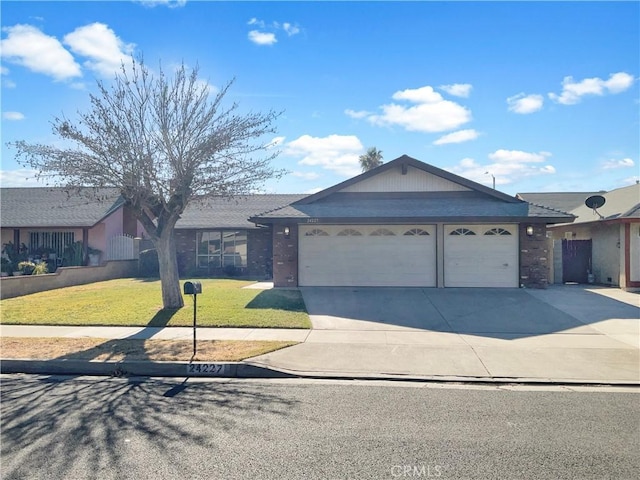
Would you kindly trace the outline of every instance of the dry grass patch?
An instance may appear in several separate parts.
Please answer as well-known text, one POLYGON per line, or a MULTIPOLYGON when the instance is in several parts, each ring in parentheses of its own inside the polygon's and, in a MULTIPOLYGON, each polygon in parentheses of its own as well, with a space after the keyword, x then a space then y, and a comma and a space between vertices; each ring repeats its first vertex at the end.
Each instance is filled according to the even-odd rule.
MULTIPOLYGON (((1 337, 0 342, 0 356, 7 359, 67 359, 109 361, 135 360, 140 361, 190 361, 193 353, 193 344, 191 340, 110 339, 86 338, 39 338, 1 337)), ((210 362, 239 361, 294 345, 298 342, 270 341, 235 341, 203 340, 197 342, 197 350, 196 361, 210 362)))

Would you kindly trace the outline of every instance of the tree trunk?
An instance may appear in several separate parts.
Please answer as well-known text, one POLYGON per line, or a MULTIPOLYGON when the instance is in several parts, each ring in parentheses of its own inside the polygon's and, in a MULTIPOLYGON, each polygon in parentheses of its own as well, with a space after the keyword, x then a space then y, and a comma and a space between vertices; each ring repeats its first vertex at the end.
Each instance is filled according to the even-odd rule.
POLYGON ((173 228, 167 228, 160 237, 155 240, 155 244, 158 256, 159 266, 159 271, 162 291, 163 307, 166 309, 176 309, 184 306, 184 302, 180 287, 177 260, 176 248, 173 228))

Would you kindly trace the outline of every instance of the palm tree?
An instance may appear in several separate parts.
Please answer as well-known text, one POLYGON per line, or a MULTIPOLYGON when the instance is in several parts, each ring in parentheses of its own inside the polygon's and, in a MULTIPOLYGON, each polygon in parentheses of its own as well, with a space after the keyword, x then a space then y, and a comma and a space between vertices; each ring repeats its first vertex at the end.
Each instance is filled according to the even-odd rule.
POLYGON ((359 156, 359 161, 363 171, 364 172, 368 171, 379 166, 383 164, 382 157, 382 152, 374 147, 370 147, 365 154, 359 156))

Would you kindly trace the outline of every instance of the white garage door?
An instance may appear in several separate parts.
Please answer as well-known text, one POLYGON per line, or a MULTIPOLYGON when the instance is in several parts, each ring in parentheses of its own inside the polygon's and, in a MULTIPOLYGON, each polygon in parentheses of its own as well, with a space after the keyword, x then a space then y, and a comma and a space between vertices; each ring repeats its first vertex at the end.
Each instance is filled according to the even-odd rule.
POLYGON ((444 225, 444 282, 446 287, 518 287, 518 232, 517 225, 444 225))
POLYGON ((435 226, 431 225, 301 225, 299 229, 299 285, 304 286, 436 286, 436 243, 435 226))

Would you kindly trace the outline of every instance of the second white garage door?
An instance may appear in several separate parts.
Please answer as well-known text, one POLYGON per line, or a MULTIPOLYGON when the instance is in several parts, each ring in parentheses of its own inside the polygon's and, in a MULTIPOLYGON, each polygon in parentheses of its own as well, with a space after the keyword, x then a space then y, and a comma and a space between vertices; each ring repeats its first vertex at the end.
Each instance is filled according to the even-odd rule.
POLYGON ((507 225, 444 225, 444 281, 445 287, 518 287, 518 232, 517 225, 505 224, 507 225))
POLYGON ((430 287, 436 285, 436 243, 435 226, 431 225, 301 225, 299 229, 299 286, 423 286, 430 287))

